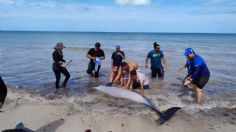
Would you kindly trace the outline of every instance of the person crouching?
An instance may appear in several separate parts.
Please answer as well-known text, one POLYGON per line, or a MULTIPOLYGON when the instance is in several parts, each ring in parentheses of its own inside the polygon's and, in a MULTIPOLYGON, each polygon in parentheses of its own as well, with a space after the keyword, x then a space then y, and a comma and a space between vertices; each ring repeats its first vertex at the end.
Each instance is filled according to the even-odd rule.
POLYGON ((137 70, 133 70, 130 72, 132 81, 131 86, 132 89, 136 89, 140 88, 140 92, 143 96, 144 94, 144 90, 149 89, 149 81, 148 77, 143 73, 135 71, 137 70))

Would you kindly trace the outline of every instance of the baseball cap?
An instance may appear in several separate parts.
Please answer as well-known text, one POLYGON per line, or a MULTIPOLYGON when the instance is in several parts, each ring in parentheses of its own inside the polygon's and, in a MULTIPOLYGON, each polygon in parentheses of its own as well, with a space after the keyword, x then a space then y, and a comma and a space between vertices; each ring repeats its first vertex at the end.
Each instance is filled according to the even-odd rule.
POLYGON ((120 45, 116 45, 116 49, 120 49, 120 45))
POLYGON ((186 56, 192 53, 193 52, 195 51, 191 48, 186 48, 185 51, 184 55, 186 56))

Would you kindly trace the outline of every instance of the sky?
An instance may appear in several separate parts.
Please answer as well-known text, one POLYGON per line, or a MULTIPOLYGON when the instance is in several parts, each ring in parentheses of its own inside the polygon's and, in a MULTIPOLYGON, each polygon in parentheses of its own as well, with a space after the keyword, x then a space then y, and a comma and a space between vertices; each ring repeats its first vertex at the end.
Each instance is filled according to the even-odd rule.
POLYGON ((29 31, 85 31, 108 32, 158 32, 205 33, 236 33, 236 0, 0 0, 0 30, 29 31))

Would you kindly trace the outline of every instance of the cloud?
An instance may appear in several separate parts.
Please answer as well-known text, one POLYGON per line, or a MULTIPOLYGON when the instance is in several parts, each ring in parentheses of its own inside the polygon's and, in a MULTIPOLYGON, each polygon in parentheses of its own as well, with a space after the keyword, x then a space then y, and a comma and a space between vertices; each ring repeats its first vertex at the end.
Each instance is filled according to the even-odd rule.
POLYGON ((0 0, 0 4, 7 5, 18 5, 24 3, 24 0, 0 0))
POLYGON ((31 6, 35 6, 49 8, 56 8, 54 7, 58 6, 56 2, 50 1, 46 2, 35 2, 31 3, 31 6))
POLYGON ((151 3, 151 0, 115 0, 115 3, 119 5, 147 5, 151 3))

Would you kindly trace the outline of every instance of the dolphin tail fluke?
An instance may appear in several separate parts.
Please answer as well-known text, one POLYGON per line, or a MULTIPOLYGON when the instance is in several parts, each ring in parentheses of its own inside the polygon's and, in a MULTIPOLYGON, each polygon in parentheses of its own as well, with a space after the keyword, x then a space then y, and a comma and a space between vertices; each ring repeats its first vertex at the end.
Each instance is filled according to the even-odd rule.
POLYGON ((167 121, 180 109, 182 108, 179 107, 173 107, 168 109, 165 111, 161 113, 163 114, 159 114, 159 111, 158 113, 160 116, 159 120, 157 120, 158 124, 162 125, 163 124, 167 121))

